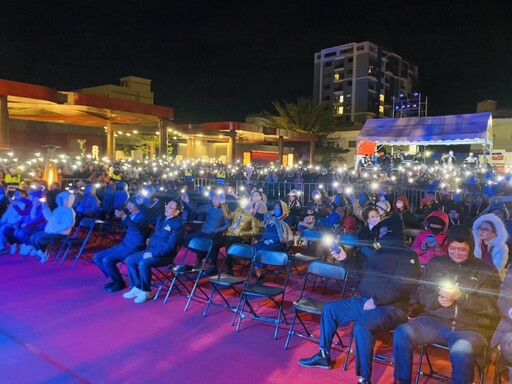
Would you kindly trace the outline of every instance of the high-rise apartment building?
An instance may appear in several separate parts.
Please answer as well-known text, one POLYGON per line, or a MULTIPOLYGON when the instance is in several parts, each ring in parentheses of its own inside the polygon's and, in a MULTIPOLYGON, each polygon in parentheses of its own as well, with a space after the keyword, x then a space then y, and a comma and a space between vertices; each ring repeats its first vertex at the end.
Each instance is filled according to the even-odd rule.
POLYGON ((418 74, 418 68, 414 65, 397 54, 383 47, 368 41, 356 43, 351 43, 324 49, 314 55, 314 83, 313 100, 318 103, 323 102, 330 102, 333 106, 333 113, 345 122, 362 122, 368 118, 385 117, 392 117, 393 98, 402 95, 411 95, 417 90, 418 74))

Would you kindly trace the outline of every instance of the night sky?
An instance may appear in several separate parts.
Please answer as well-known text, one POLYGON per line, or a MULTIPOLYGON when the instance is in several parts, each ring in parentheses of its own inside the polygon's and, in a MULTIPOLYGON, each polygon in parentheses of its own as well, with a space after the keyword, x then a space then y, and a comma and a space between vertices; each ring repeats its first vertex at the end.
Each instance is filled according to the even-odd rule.
POLYGON ((474 6, 475 1, 324 1, 219 1, 163 1, 70 0, 66 1, 3 1, 0 12, 0 78, 43 85, 61 90, 70 90, 104 84, 119 84, 119 77, 134 75, 152 79, 156 104, 174 107, 177 123, 199 123, 209 121, 243 120, 247 114, 273 111, 272 102, 276 100, 296 101, 300 97, 312 97, 313 54, 321 49, 351 42, 368 40, 392 50, 419 66, 422 95, 429 96, 429 115, 437 115, 475 112, 477 101, 489 99, 496 100, 500 109, 512 108, 512 2, 490 0, 474 6))

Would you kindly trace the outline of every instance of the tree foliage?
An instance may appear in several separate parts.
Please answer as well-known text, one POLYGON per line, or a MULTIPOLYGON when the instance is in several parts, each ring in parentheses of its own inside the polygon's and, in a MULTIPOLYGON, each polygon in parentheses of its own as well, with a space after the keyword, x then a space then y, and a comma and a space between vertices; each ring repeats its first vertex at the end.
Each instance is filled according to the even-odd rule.
POLYGON ((313 133, 319 135, 328 133, 334 131, 336 122, 333 116, 331 104, 327 103, 315 104, 308 98, 301 98, 295 103, 291 103, 284 101, 281 103, 277 101, 272 102, 278 115, 266 114, 270 127, 274 128, 291 130, 304 133, 313 133))

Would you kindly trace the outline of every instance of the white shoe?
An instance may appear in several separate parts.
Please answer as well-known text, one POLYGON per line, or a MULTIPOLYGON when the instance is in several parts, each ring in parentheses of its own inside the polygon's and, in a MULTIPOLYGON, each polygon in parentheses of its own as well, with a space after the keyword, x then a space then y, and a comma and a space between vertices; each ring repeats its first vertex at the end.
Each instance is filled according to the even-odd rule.
POLYGON ((154 294, 150 291, 141 291, 139 295, 135 298, 134 303, 143 303, 153 298, 154 296, 154 294))
POLYGON ((41 263, 46 263, 47 259, 47 256, 45 252, 41 250, 38 250, 36 254, 39 259, 40 259, 41 263))
POLYGON ((25 256, 29 254, 32 250, 33 249, 30 245, 24 244, 22 244, 20 248, 20 254, 25 256))
POLYGON ((13 255, 17 253, 17 244, 11 244, 10 247, 10 254, 13 255))
POLYGON ((132 287, 129 291, 123 294, 123 297, 126 299, 131 299, 136 297, 143 292, 143 291, 136 287, 132 287))

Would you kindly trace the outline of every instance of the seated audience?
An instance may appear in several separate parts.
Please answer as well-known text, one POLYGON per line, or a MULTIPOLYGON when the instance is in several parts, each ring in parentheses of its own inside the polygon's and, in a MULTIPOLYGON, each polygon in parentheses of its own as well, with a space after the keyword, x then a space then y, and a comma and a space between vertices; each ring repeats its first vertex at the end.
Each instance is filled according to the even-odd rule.
POLYGON ((447 214, 440 211, 436 211, 427 216, 424 221, 426 230, 420 231, 413 242, 412 247, 419 256, 419 259, 422 265, 426 264, 434 257, 446 254, 446 239, 449 219, 447 214))
POLYGON ((470 228, 463 226, 452 226, 447 235, 448 255, 433 258, 424 269, 416 294, 416 298, 424 308, 424 313, 395 329, 393 337, 394 361, 394 377, 402 384, 410 384, 412 377, 413 354, 415 346, 430 343, 439 343, 447 345, 450 350, 450 360, 452 367, 452 382, 457 383, 473 383, 475 360, 482 352, 497 324, 497 309, 496 305, 500 279, 496 271, 474 256, 475 241, 470 228))
POLYGON ((165 206, 165 215, 160 216, 157 220, 155 230, 149 240, 149 245, 147 250, 137 252, 128 256, 125 261, 128 271, 131 289, 122 296, 127 299, 135 299, 134 303, 143 303, 152 298, 153 294, 151 291, 151 269, 154 267, 162 267, 169 266, 173 261, 183 240, 184 230, 183 222, 180 216, 183 210, 183 207, 180 201, 172 200, 165 206))
POLYGON ((485 214, 476 219, 473 225, 473 232, 476 244, 474 253, 477 258, 482 259, 488 265, 497 269, 502 280, 505 276, 509 249, 506 243, 508 236, 504 223, 498 217, 493 214, 485 214))
POLYGON ((32 205, 32 204, 26 197, 26 191, 19 189, 15 189, 12 200, 7 209, 0 219, 0 252, 3 252, 7 250, 7 239, 5 236, 4 231, 11 231, 11 229, 16 229, 21 223, 23 217, 29 215, 32 205))
POLYGON ((72 207, 75 195, 67 191, 63 191, 57 195, 56 200, 58 207, 54 210, 52 212, 46 202, 43 208, 43 213, 47 223, 44 228, 44 230, 33 234, 30 239, 30 243, 33 248, 30 254, 38 257, 42 263, 46 263, 47 257, 46 252, 47 246, 50 242, 68 237, 75 224, 75 213, 72 207))
POLYGON ((120 219, 126 231, 122 241, 114 246, 96 253, 93 258, 95 263, 110 281, 103 286, 108 292, 115 292, 125 288, 126 284, 122 277, 116 263, 126 259, 127 256, 144 249, 146 244, 146 240, 149 233, 149 221, 138 208, 136 196, 132 196, 128 200, 126 207, 128 214, 123 210, 115 210, 114 215, 120 219))

